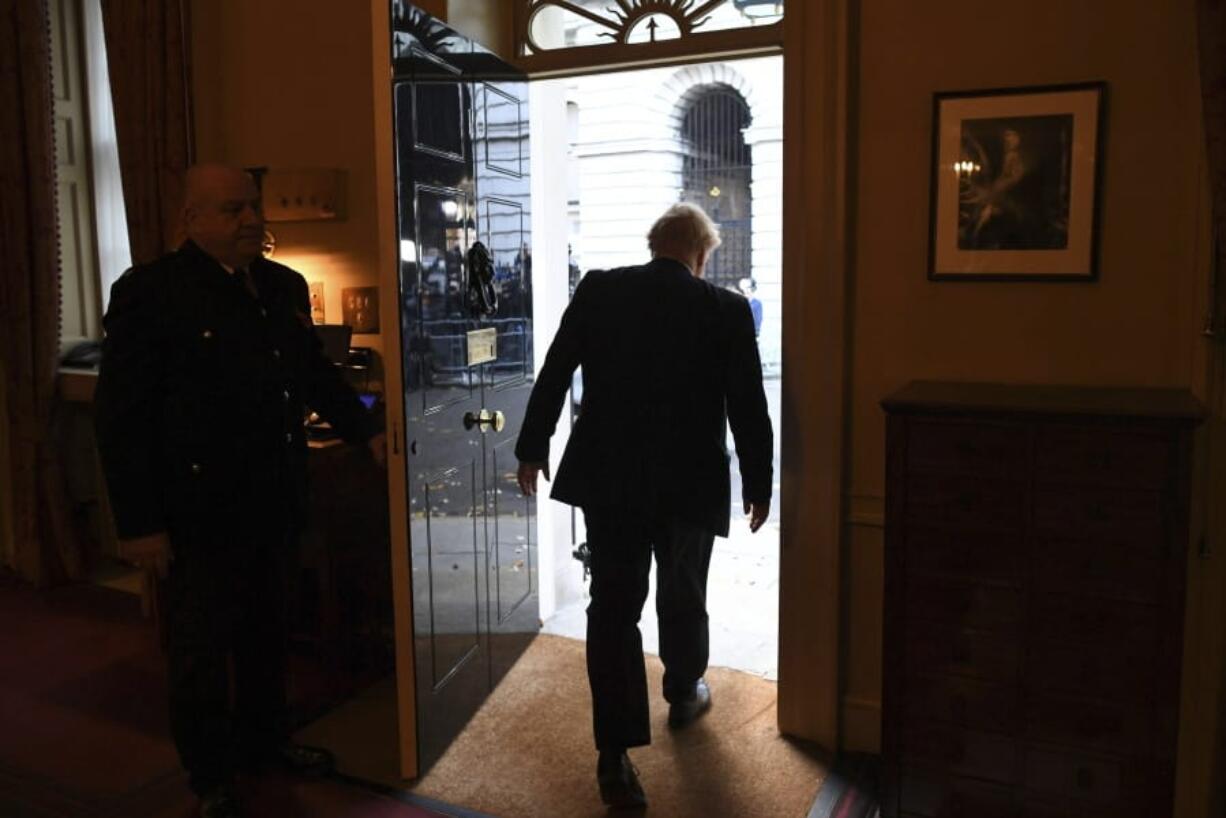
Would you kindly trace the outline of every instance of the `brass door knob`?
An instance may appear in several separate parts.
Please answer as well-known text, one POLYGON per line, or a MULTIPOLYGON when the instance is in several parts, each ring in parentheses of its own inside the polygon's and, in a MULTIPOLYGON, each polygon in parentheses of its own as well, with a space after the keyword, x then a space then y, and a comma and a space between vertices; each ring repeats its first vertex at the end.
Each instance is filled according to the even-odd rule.
POLYGON ((505 426, 505 415, 501 411, 482 408, 478 413, 466 412, 463 417, 463 423, 466 430, 471 430, 478 426, 483 434, 491 428, 496 432, 501 432, 505 426))

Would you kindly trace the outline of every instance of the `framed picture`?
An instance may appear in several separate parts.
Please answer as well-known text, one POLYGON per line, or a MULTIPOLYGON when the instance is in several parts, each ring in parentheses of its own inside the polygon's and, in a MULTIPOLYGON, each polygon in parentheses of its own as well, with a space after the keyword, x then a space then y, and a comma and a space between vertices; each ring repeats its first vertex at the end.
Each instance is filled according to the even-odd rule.
POLYGON ((342 322, 350 326, 354 334, 374 334, 380 332, 379 319, 378 287, 355 287, 342 289, 342 322))
POLYGON ((316 325, 326 324, 325 297, 324 281, 311 281, 308 283, 309 291, 309 301, 311 309, 311 321, 316 325))
POLYGON ((941 93, 934 95, 933 149, 931 187, 929 278, 933 280, 1088 281, 1097 278, 1098 204, 1102 159, 1105 82, 1072 85, 941 93))

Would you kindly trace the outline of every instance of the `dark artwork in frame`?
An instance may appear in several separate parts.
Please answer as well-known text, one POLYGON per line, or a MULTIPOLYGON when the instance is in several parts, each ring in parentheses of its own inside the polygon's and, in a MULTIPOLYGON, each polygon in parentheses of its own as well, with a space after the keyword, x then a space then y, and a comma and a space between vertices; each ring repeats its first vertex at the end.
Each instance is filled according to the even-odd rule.
POLYGON ((1077 85, 940 93, 934 96, 934 120, 929 275, 932 280, 1013 280, 1088 281, 1097 277, 1097 222, 1105 84, 1085 83, 1077 85))
POLYGON ((967 170, 960 176, 958 246, 961 250, 1015 250, 1066 249, 1068 245, 1071 155, 1073 116, 1065 114, 1055 115, 964 120, 962 124, 961 161, 967 170))

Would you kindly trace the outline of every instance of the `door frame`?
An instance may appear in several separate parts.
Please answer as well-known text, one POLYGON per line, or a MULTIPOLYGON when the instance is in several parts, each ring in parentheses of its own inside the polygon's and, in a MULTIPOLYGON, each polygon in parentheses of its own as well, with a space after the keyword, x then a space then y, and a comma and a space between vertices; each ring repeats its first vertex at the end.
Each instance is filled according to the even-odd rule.
POLYGON ((782 432, 788 444, 782 450, 778 726, 783 733, 811 740, 833 754, 841 745, 842 643, 845 589, 842 560, 850 466, 849 427, 853 236, 851 192, 854 188, 854 0, 808 0, 788 5, 784 21, 784 159, 782 399, 782 432))
POLYGON ((415 637, 412 604, 412 583, 407 495, 407 454, 405 448, 403 358, 403 344, 400 336, 399 259, 396 192, 396 164, 391 54, 391 13, 389 0, 371 0, 371 57, 374 131, 375 187, 379 269, 378 283, 385 296, 380 299, 381 325, 392 329, 385 335, 383 383, 388 445, 386 474, 388 483, 390 551, 395 653, 395 681, 399 743, 399 773, 405 779, 417 778, 419 767, 417 738, 415 637))
MULTIPOLYGON (((781 453, 781 503, 778 728, 786 734, 813 741, 832 753, 840 747, 844 592, 842 557, 849 463, 848 404, 850 392, 852 234, 854 54, 854 0, 810 0, 789 5, 784 21, 783 361, 781 433, 790 443, 781 453)), ((384 388, 388 427, 388 493, 397 660, 396 677, 401 776, 414 779, 418 772, 410 567, 403 418, 403 382, 399 364, 403 349, 398 334, 385 340, 384 388)), ((371 0, 371 50, 379 269, 379 283, 387 294, 398 290, 389 0, 371 0)), ((399 328, 399 298, 381 298, 382 325, 399 328)), ((641 65, 614 64, 584 71, 647 67, 641 65)), ((709 53, 686 61, 706 61, 730 55, 709 53)))

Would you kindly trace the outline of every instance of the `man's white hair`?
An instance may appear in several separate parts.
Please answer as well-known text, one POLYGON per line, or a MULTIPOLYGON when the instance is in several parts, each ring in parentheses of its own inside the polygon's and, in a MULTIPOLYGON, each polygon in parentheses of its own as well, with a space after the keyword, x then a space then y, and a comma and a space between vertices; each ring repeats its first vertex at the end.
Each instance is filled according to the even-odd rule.
POLYGON ((689 203, 680 203, 672 206, 654 223, 647 235, 649 248, 653 255, 669 251, 687 253, 711 252, 720 245, 721 240, 717 226, 699 206, 689 203))

